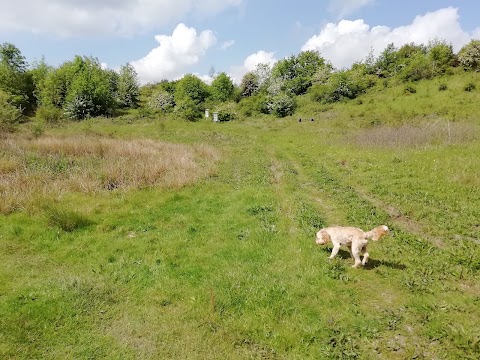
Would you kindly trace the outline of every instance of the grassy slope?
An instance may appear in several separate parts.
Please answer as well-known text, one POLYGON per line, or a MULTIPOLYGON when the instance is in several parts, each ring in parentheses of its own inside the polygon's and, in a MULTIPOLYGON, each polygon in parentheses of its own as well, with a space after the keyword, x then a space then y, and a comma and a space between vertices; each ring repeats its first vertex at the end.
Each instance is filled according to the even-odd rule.
POLYGON ((66 193, 56 201, 59 207, 88 218, 85 226, 72 232, 63 232, 48 221, 48 214, 36 209, 0 217, 0 353, 3 358, 31 359, 86 358, 232 358, 354 358, 369 359, 438 358, 478 358, 480 350, 478 333, 480 289, 478 284, 480 253, 478 242, 480 201, 479 158, 479 92, 467 93, 461 89, 466 82, 474 81, 480 89, 480 76, 472 74, 417 84, 417 94, 404 95, 402 86, 374 90, 357 101, 331 106, 316 105, 303 98, 298 116, 316 121, 298 123, 297 118, 248 120, 224 124, 145 121, 131 124, 100 119, 47 132, 105 134, 119 138, 150 138, 190 144, 205 143, 215 145, 222 157, 216 174, 194 185, 173 191, 154 189, 105 192, 92 196, 66 193), (327 260, 329 249, 313 245, 315 230, 333 222, 369 228, 384 222, 392 228, 393 235, 370 246, 371 260, 366 269, 350 269, 352 262, 344 251, 336 261, 327 260), (433 132, 435 142, 408 143, 409 129, 400 125, 416 126, 419 132, 433 132), (447 92, 437 92, 440 81, 448 84, 447 92))

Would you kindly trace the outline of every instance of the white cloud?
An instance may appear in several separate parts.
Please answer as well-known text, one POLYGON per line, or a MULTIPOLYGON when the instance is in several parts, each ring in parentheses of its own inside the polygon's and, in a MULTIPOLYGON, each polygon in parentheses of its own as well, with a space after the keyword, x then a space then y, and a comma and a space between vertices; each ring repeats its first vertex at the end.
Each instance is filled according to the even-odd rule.
POLYGON ((258 64, 268 64, 272 66, 277 62, 277 60, 274 55, 274 52, 268 52, 261 50, 256 53, 249 55, 241 66, 232 66, 230 71, 230 75, 234 82, 238 84, 240 83, 243 77, 247 72, 255 70, 258 64))
POLYGON ((370 4, 374 2, 374 0, 330 0, 329 7, 328 6, 329 11, 335 14, 340 18, 347 16, 353 13, 357 10, 370 4))
POLYGON ((244 0, 113 0, 19 0, 17 1, 2 1, 0 15, 0 31, 24 31, 36 33, 49 33, 64 37, 91 35, 131 35, 153 29, 160 26, 174 23, 180 20, 185 15, 193 14, 198 17, 205 17, 217 14, 228 8, 241 5, 244 0))
POLYGON ((302 50, 317 50, 337 68, 350 67, 354 62, 365 59, 373 48, 374 55, 378 56, 386 47, 390 43, 394 43, 397 48, 407 43, 427 44, 429 40, 436 38, 445 40, 453 45, 455 51, 459 50, 462 46, 470 41, 471 35, 463 31, 459 23, 458 9, 449 7, 428 13, 422 16, 417 16, 411 24, 391 29, 385 26, 376 26, 372 28, 361 19, 353 21, 343 20, 337 23, 330 23, 325 26, 318 35, 313 36, 303 45, 302 50))
POLYGON ((234 45, 235 43, 235 41, 234 40, 230 40, 228 41, 224 41, 226 42, 222 43, 221 48, 223 50, 225 50, 230 47, 234 45))
POLYGON ((472 36, 473 40, 474 39, 480 40, 480 27, 478 28, 477 28, 473 31, 472 36))
POLYGON ((137 72, 142 83, 159 81, 163 79, 172 80, 181 77, 188 69, 191 66, 198 63, 201 57, 205 55, 206 51, 215 44, 217 40, 212 31, 206 30, 197 35, 196 29, 188 27, 181 22, 174 30, 171 36, 165 35, 156 35, 155 38, 160 45, 149 52, 144 58, 131 62, 131 64, 137 72))

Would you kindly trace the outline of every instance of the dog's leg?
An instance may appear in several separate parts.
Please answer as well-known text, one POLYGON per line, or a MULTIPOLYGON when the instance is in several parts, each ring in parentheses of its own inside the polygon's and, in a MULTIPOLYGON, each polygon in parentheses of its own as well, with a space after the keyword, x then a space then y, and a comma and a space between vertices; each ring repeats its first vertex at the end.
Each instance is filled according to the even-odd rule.
POLYGON ((347 250, 352 258, 353 260, 354 258, 352 252, 352 245, 350 244, 348 245, 347 246, 347 250))
POLYGON ((359 249, 356 247, 352 246, 352 254, 355 261, 354 265, 352 267, 356 268, 363 264, 362 263, 360 257, 360 249, 359 249))
POLYGON ((364 265, 368 262, 369 256, 369 254, 367 250, 366 246, 362 248, 363 257, 362 264, 363 265, 364 265))
POLYGON ((339 250, 341 245, 339 243, 335 243, 333 247, 332 252, 329 258, 332 259, 336 256, 339 250))

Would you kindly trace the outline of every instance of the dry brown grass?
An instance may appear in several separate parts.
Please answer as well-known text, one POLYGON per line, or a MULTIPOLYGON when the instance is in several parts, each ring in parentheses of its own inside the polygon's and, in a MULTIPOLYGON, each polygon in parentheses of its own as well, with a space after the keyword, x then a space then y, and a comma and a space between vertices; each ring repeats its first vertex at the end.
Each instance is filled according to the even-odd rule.
POLYGON ((15 134, 2 138, 0 145, 0 213, 8 213, 24 207, 35 198, 58 196, 65 192, 76 191, 87 193, 109 190, 140 188, 154 186, 177 188, 191 184, 212 174, 219 155, 213 148, 205 145, 186 145, 161 142, 150 140, 122 140, 98 137, 77 136, 73 137, 44 137, 37 139, 28 139, 15 134))
POLYGON ((397 127, 381 126, 363 130, 353 136, 348 138, 348 141, 361 146, 398 148, 405 148, 420 147, 432 145, 457 144, 473 141, 479 138, 478 132, 478 128, 470 124, 455 123, 443 121, 437 121, 435 122, 426 122, 415 125, 408 124, 397 127))

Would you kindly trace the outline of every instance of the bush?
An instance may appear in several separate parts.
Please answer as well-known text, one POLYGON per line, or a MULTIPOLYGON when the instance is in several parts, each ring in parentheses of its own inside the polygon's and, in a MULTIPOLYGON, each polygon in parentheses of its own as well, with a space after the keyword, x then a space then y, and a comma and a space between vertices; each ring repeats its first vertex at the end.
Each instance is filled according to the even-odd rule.
POLYGON ((218 119, 221 121, 229 121, 234 120, 237 118, 237 114, 235 106, 235 104, 231 103, 226 103, 217 109, 218 115, 218 119))
POLYGON ((269 113, 272 113, 280 117, 285 117, 293 114, 295 110, 296 106, 295 100, 291 97, 285 94, 282 94, 269 99, 268 103, 269 113))
POLYGON ((166 92, 168 91, 161 90, 152 94, 148 102, 148 106, 153 109, 159 110, 165 113, 172 111, 175 105, 174 97, 173 94, 166 92))
POLYGON ((63 117, 63 113, 62 110, 56 107, 51 105, 50 106, 46 105, 48 106, 42 106, 38 108, 36 113, 36 117, 44 121, 48 124, 57 124, 61 121, 63 117))
POLYGON ((72 211, 59 207, 45 207, 45 211, 48 219, 49 225, 57 227, 61 229, 66 232, 72 232, 90 225, 91 221, 82 215, 72 211))
POLYGON ((21 110, 10 103, 10 97, 4 92, 0 90, 0 132, 10 132, 14 131, 16 127, 22 118, 22 114, 21 110))
POLYGON ((353 99, 375 84, 371 75, 365 74, 361 68, 337 72, 331 75, 325 84, 316 85, 312 88, 311 95, 313 101, 327 103, 331 103, 339 101, 343 99, 353 99))
POLYGON ((253 96, 244 98, 239 102, 238 106, 240 111, 243 115, 248 117, 256 114, 265 113, 269 113, 266 105, 267 101, 266 97, 263 95, 257 95, 253 96))
POLYGON ((412 57, 406 66, 401 70, 400 75, 401 79, 406 82, 409 81, 418 81, 424 79, 430 79, 435 76, 433 69, 433 65, 427 56, 422 53, 418 53, 412 57))
POLYGON ((447 86, 446 84, 442 83, 441 85, 440 83, 438 90, 441 91, 446 91, 448 87, 447 86))
POLYGON ((416 88, 412 85, 406 85, 404 89, 404 93, 406 94, 410 93, 411 94, 415 94, 417 92, 416 88))
POLYGON ((178 102, 175 108, 175 113, 180 117, 186 120, 191 121, 195 121, 199 120, 202 116, 202 114, 201 110, 197 104, 192 100, 187 98, 178 102))
POLYGON ((84 97, 75 97, 74 99, 66 103, 65 110, 65 115, 71 119, 80 120, 91 117, 93 113, 95 113, 94 105, 92 101, 88 98, 84 97))
POLYGON ((460 51, 458 55, 458 59, 461 66, 466 70, 480 70, 480 40, 472 40, 469 44, 465 45, 460 51))
POLYGON ((473 83, 469 83, 464 87, 464 91, 469 92, 474 91, 476 89, 476 85, 473 83))

